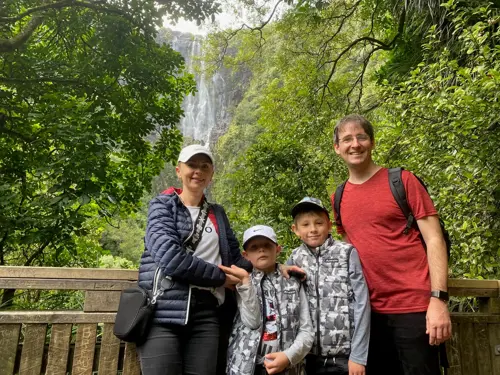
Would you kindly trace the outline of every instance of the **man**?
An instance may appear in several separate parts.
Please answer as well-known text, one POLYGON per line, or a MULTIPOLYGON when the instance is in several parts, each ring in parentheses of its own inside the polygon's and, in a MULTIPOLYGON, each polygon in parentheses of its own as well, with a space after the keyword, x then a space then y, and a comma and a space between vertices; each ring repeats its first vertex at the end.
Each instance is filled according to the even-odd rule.
MULTIPOLYGON (((403 170, 402 179, 406 192, 409 206, 416 220, 417 227, 405 232, 406 218, 391 193, 388 176, 388 170, 375 164, 372 159, 372 151, 375 146, 373 125, 361 115, 349 115, 339 121, 334 128, 334 150, 344 161, 348 167, 349 177, 344 189, 339 212, 341 220, 337 220, 337 230, 344 240, 353 244, 358 251, 369 290, 372 310, 371 335, 367 369, 369 375, 379 374, 430 375, 440 374, 438 345, 451 336, 451 323, 447 305, 447 251, 436 210, 426 190, 413 174, 403 170)), ((335 198, 332 194, 332 207, 335 198)))

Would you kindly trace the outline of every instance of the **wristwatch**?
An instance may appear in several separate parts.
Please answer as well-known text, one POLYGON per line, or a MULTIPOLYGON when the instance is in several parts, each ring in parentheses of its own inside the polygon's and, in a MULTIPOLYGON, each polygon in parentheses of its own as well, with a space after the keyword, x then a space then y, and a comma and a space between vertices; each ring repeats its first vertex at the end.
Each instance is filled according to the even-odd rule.
POLYGON ((449 296, 448 292, 439 290, 434 290, 432 291, 431 292, 431 297, 434 297, 446 302, 449 300, 449 296))

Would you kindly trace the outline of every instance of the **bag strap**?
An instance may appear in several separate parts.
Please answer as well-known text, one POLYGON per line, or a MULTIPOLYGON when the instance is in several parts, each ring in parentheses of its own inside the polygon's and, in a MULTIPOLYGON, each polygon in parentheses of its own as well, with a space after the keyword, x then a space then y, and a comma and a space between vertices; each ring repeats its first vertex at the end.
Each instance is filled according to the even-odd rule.
POLYGON ((204 228, 206 224, 208 217, 209 204, 205 197, 203 200, 202 205, 200 211, 194 224, 194 231, 192 235, 184 245, 187 252, 194 252, 201 240, 204 228))
POLYGON ((342 197, 347 180, 338 186, 335 192, 334 199, 334 210, 335 220, 336 226, 342 226, 342 224, 340 212, 340 206, 342 197))
POLYGON ((405 189, 404 185, 402 181, 402 172, 403 168, 399 167, 397 168, 390 168, 388 171, 389 185, 393 196, 397 203, 407 220, 405 228, 402 232, 406 235, 415 222, 415 219, 411 211, 408 203, 405 189))
POLYGON ((227 230, 226 225, 225 214, 222 207, 217 204, 213 204, 213 208, 217 223, 219 235, 219 250, 221 256, 221 260, 222 264, 226 266, 230 266, 230 255, 229 245, 227 237, 227 230))

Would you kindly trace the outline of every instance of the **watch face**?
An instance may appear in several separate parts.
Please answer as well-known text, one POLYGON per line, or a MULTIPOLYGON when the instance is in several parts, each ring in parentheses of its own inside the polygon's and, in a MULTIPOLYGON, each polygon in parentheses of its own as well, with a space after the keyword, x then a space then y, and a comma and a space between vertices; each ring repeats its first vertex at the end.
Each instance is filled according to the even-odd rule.
POLYGON ((449 300, 449 295, 447 292, 443 291, 432 291, 431 293, 431 297, 434 297, 446 302, 447 301, 449 300))

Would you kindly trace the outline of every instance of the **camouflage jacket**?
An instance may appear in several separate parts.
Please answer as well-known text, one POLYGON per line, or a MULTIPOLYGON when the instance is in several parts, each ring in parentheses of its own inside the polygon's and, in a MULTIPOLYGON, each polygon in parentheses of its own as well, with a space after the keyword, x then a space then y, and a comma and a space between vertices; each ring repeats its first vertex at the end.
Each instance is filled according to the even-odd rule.
POLYGON ((264 277, 269 278, 274 287, 278 304, 277 308, 278 340, 280 344, 280 350, 285 352, 291 361, 291 366, 279 374, 294 375, 303 374, 303 364, 302 360, 311 347, 314 338, 305 293, 300 282, 296 278, 285 279, 278 269, 270 275, 266 275, 262 272, 254 269, 251 275, 251 284, 245 291, 247 304, 242 303, 243 288, 238 287, 238 311, 236 315, 231 336, 229 342, 227 366, 227 375, 253 375, 263 331, 263 304, 262 283, 264 277), (289 356, 293 345, 296 352, 302 354, 289 356))
POLYGON ((308 299, 311 316, 316 336, 311 352, 321 356, 344 356, 349 357, 352 337, 354 330, 354 311, 353 306, 354 294, 349 275, 349 260, 352 249, 352 245, 335 240, 330 236, 325 243, 313 251, 304 244, 294 249, 287 263, 299 266, 307 273, 306 286, 306 292, 308 299))

